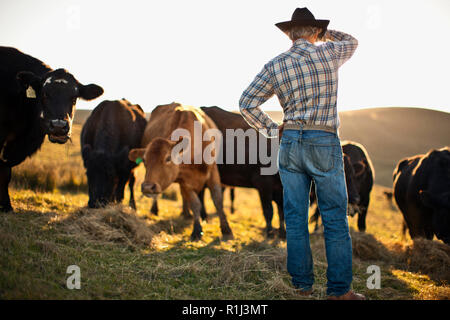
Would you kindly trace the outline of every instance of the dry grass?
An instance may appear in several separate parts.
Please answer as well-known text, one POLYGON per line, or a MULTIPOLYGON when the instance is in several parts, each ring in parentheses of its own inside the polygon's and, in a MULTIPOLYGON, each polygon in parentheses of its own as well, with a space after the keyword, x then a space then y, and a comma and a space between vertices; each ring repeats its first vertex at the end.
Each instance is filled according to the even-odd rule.
POLYGON ((58 215, 49 221, 51 224, 56 223, 62 232, 66 233, 74 237, 79 241, 98 241, 102 243, 115 242, 122 243, 131 247, 143 246, 147 246, 151 244, 154 234, 147 221, 140 217, 136 216, 133 210, 119 205, 120 206, 111 206, 101 209, 94 209, 82 208, 69 215, 63 216, 58 215))
POLYGON ((39 152, 39 156, 35 156, 28 158, 18 166, 13 168, 11 186, 18 188, 43 191, 53 191, 58 190, 79 192, 80 191, 87 191, 87 180, 83 164, 80 153, 80 143, 79 136, 81 132, 81 125, 73 125, 73 140, 64 145, 54 145, 46 141, 39 152))

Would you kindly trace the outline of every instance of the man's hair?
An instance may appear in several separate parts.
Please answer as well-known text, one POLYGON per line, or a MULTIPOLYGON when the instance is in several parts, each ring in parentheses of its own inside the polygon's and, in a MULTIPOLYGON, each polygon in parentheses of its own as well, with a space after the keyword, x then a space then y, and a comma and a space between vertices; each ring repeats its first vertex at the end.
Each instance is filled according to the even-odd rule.
POLYGON ((293 27, 287 31, 287 34, 292 41, 296 41, 297 39, 302 38, 309 37, 314 35, 322 30, 321 28, 310 26, 295 26, 293 27))

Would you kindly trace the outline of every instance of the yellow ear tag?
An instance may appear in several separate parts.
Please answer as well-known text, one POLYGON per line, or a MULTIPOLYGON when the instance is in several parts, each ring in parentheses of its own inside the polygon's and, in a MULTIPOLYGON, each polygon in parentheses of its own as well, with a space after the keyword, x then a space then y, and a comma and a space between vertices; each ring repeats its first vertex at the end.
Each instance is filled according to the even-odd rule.
POLYGON ((29 98, 36 98, 36 94, 34 90, 31 86, 29 86, 26 91, 26 97, 29 98))

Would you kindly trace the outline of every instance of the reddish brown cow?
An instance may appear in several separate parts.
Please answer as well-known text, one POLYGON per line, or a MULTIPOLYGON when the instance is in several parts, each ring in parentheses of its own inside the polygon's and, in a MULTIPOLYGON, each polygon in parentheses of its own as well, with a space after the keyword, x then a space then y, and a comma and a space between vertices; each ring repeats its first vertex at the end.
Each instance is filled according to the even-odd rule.
POLYGON ((201 123, 201 133, 202 137, 207 129, 217 129, 213 121, 200 109, 181 105, 177 103, 158 106, 152 112, 144 133, 140 149, 132 149, 129 154, 129 160, 135 161, 142 157, 146 170, 145 179, 141 187, 144 195, 152 197, 162 192, 174 182, 179 183, 183 200, 194 216, 194 224, 191 238, 198 241, 202 235, 202 228, 200 222, 201 203, 197 195, 206 185, 209 189, 219 216, 222 234, 225 240, 234 238, 223 210, 223 199, 220 178, 216 162, 209 164, 201 157, 200 163, 194 160, 199 159, 198 152, 204 153, 205 148, 215 140, 202 141, 200 150, 195 150, 194 121, 201 123), (182 139, 178 141, 171 141, 171 135, 177 129, 185 129, 189 134, 189 139, 183 140, 191 142, 190 164, 184 162, 177 164, 172 157, 172 150, 182 139))

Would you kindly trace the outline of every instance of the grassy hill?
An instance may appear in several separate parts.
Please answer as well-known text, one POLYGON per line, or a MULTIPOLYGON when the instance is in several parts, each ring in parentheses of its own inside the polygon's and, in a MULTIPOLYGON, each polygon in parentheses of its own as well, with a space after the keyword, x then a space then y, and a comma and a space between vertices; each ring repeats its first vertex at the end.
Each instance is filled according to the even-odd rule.
MULTIPOLYGON (((286 242, 277 238, 267 240, 264 236, 264 218, 256 190, 240 188, 236 190, 236 212, 230 215, 228 192, 225 193, 225 208, 235 239, 225 242, 220 240, 219 221, 208 193, 205 203, 211 219, 202 223, 204 234, 202 241, 191 242, 192 221, 180 217, 182 203, 178 186, 172 185, 160 201, 160 216, 149 215, 151 200, 142 196, 139 187, 135 188, 137 212, 119 204, 104 209, 90 210, 85 207, 88 201, 85 173, 80 154, 79 136, 81 124, 75 124, 72 142, 65 145, 51 144, 46 140, 40 152, 13 169, 13 182, 10 191, 15 212, 0 214, 0 299, 306 299, 297 295, 293 289, 286 268, 286 242), (66 289, 67 267, 75 264, 81 268, 81 290, 66 289)), ((353 289, 364 294, 370 299, 450 299, 450 247, 437 240, 412 240, 401 235, 402 215, 383 195, 384 187, 377 185, 372 193, 367 219, 367 232, 363 234, 356 231, 356 217, 349 218, 353 248, 353 289), (371 264, 381 267, 381 289, 371 290, 366 287, 367 269, 371 264)), ((400 135, 401 130, 394 131, 396 120, 401 123, 405 110, 376 110, 373 116, 367 109, 342 115, 343 122, 347 121, 348 138, 364 143, 373 157, 376 168, 383 154, 389 154, 392 160, 384 166, 392 165, 402 152, 412 153, 421 148, 430 148, 434 142, 416 138, 425 132, 410 136, 404 134, 404 149, 394 147, 403 140, 398 136, 377 145, 378 140, 366 134, 357 137, 358 127, 373 132, 378 131, 376 124, 385 126, 379 136, 387 140, 387 130, 400 135), (392 118, 381 122, 375 116, 391 112, 392 118)), ((319 233, 310 236, 315 266, 315 291, 311 299, 325 299, 326 277, 326 261, 323 234, 319 233)), ((440 122, 446 114, 434 116, 426 110, 412 110, 414 115, 409 121, 418 127, 421 118, 440 122)), ((143 181, 144 170, 141 164, 137 171, 137 186, 143 181)), ((431 128, 428 138, 445 133, 431 128)), ((278 227, 278 216, 274 213, 274 226, 278 227)))

